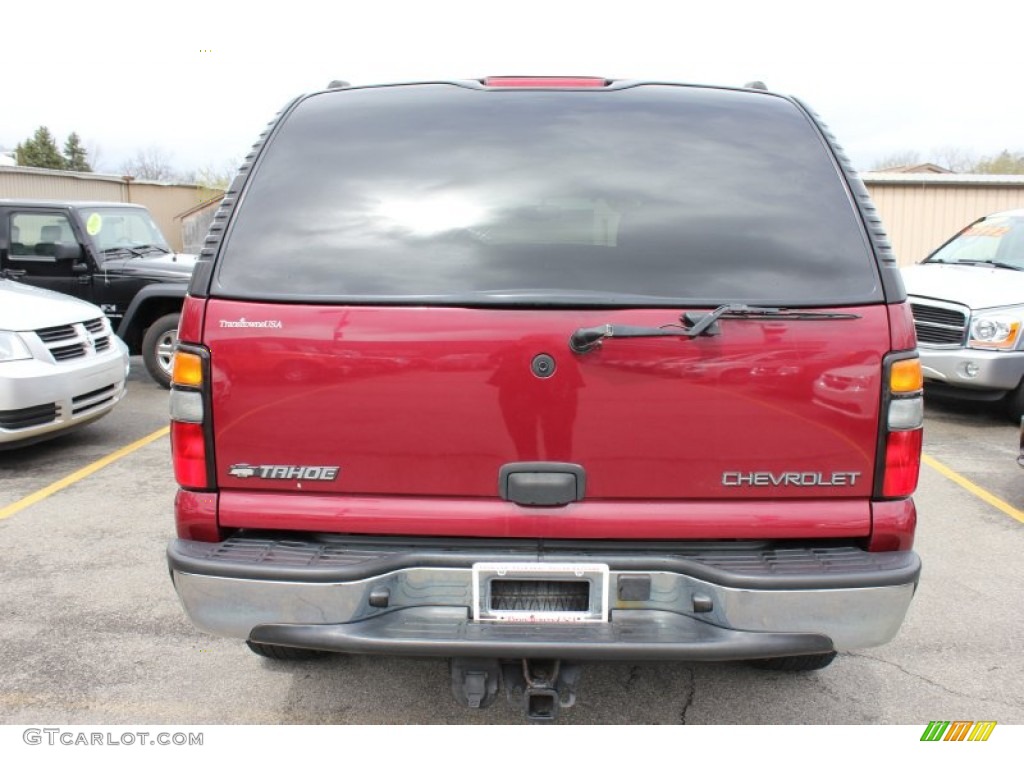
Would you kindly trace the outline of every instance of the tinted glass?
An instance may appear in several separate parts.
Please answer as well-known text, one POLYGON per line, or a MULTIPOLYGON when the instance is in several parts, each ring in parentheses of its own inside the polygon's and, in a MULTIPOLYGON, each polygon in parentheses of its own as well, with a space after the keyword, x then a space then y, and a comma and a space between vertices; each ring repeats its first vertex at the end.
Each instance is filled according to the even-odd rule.
POLYGON ((9 256, 12 261, 54 261, 55 243, 74 244, 77 240, 72 230, 69 219, 63 213, 16 213, 10 216, 11 230, 9 256))
POLYGON ((794 305, 881 301, 877 273, 859 220, 826 146, 805 115, 787 99, 761 94, 668 86, 646 86, 599 92, 486 91, 441 84, 342 91, 311 96, 299 104, 270 143, 242 197, 216 277, 214 292, 247 298, 427 301, 455 303, 530 301, 561 303, 705 304, 733 301, 794 305))

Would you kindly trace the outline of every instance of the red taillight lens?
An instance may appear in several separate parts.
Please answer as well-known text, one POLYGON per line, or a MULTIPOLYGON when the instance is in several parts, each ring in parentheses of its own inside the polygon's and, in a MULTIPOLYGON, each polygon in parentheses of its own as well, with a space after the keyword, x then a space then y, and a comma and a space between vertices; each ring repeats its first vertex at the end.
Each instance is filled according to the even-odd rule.
POLYGON ((882 495, 887 498, 897 498, 910 496, 915 490, 918 482, 923 436, 923 429, 890 432, 886 440, 885 471, 882 495))
POLYGON ((171 443, 174 469, 176 480, 181 487, 195 489, 203 489, 208 487, 207 472, 206 442, 202 424, 178 422, 171 422, 171 443))

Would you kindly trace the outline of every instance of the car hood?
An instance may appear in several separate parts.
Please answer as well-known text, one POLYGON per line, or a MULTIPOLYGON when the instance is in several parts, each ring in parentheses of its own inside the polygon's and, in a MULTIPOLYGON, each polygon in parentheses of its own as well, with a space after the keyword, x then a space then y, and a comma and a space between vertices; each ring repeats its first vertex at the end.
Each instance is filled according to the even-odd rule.
POLYGON ((190 277, 198 256, 191 254, 184 254, 168 253, 127 258, 119 255, 105 260, 101 269, 104 272, 137 276, 150 276, 157 277, 164 281, 171 281, 176 280, 187 281, 190 277))
POLYGON ((100 309, 94 305, 79 299, 55 292, 30 286, 0 277, 0 330, 19 331, 33 331, 37 329, 71 324, 102 317, 100 309))
POLYGON ((963 304, 974 310, 1020 304, 1024 301, 1024 273, 1006 269, 971 265, 943 264, 932 264, 926 263, 900 270, 909 295, 963 304))

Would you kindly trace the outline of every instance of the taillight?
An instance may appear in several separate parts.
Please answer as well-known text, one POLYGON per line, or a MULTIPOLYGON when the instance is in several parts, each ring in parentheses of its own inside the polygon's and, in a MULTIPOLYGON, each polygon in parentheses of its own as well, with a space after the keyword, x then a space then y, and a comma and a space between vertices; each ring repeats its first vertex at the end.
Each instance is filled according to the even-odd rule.
POLYGON ((920 362, 915 353, 898 353, 886 359, 885 366, 886 390, 883 401, 885 421, 880 441, 879 464, 876 476, 876 497, 888 499, 909 497, 916 490, 919 474, 923 435, 923 380, 920 362))
POLYGON ((176 479, 180 487, 199 490, 210 488, 213 475, 211 465, 209 422, 207 415, 207 378, 208 374, 207 353, 201 348, 182 346, 175 353, 172 372, 172 384, 170 397, 171 438, 172 456, 176 479))
POLYGON ((172 422, 171 433, 172 455, 176 481, 184 488, 197 489, 206 488, 207 482, 205 438, 201 424, 172 422))
POLYGON ((890 432, 887 438, 885 458, 885 470, 882 496, 889 498, 899 498, 911 495, 917 487, 923 438, 923 429, 910 430, 912 431, 890 432))

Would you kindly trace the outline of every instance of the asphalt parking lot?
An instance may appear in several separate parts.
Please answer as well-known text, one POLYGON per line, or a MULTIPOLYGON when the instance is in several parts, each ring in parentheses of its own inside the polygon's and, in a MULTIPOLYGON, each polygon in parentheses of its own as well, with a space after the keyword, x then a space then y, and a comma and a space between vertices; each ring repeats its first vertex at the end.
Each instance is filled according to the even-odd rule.
MULTIPOLYGON (((173 534, 172 503, 174 488, 166 433, 166 392, 150 382, 136 357, 126 400, 108 417, 79 432, 51 442, 0 455, 0 590, 5 619, 0 626, 0 724, 522 723, 522 714, 502 699, 484 712, 460 708, 451 697, 447 666, 442 660, 340 657, 315 662, 275 663, 252 655, 242 643, 201 635, 184 617, 167 574, 163 548, 173 534), (89 473, 79 471, 105 459, 109 462, 89 473)), ((925 563, 921 585, 901 634, 887 646, 841 655, 829 669, 800 675, 760 672, 740 664, 612 663, 586 666, 577 705, 561 713, 560 722, 578 724, 924 724, 937 719, 1024 724, 1024 693, 1022 545, 1024 541, 1024 470, 1016 465, 1018 430, 992 409, 928 403, 924 464, 918 495, 918 549, 925 563)))

